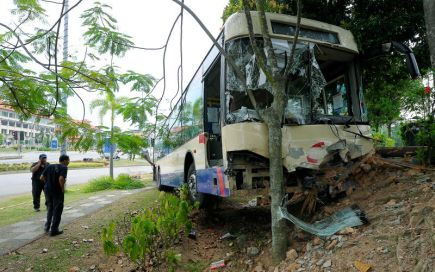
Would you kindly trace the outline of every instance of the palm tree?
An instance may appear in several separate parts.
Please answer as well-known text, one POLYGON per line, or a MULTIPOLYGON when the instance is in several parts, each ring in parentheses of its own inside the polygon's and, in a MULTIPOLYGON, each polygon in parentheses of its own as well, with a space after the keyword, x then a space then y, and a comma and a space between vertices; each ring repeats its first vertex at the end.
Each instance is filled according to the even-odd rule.
POLYGON ((91 112, 99 107, 99 112, 100 122, 103 126, 103 119, 109 111, 110 113, 110 141, 111 145, 110 158, 110 177, 113 178, 113 149, 114 131, 115 113, 120 110, 125 102, 130 99, 126 97, 121 97, 117 98, 112 92, 106 91, 106 97, 101 99, 102 98, 91 101, 90 106, 91 112))

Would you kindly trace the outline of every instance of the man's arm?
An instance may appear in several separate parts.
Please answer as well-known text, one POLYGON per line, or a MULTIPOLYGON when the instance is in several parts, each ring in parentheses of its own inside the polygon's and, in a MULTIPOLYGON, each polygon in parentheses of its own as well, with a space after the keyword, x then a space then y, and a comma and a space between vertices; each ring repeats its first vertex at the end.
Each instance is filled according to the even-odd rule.
POLYGON ((64 194, 65 191, 65 183, 66 181, 64 176, 59 176, 59 182, 61 189, 64 194))
POLYGON ((40 180, 44 182, 45 182, 46 174, 47 166, 41 174, 40 179, 40 180))
POLYGON ((32 173, 34 173, 39 170, 40 167, 42 162, 41 161, 40 159, 36 164, 32 165, 31 169, 30 169, 32 173))
POLYGON ((59 182, 62 192, 65 192, 65 186, 67 174, 67 168, 65 167, 61 167, 59 178, 59 182))

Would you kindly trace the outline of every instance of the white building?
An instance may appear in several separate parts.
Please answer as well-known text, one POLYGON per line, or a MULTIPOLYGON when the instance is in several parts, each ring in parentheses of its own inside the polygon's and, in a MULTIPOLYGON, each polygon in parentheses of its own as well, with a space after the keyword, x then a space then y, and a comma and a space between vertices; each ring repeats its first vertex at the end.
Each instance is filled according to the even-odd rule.
POLYGON ((27 120, 20 120, 18 115, 16 114, 14 110, 4 105, 0 105, 0 125, 1 133, 3 136, 3 143, 0 144, 11 145, 18 144, 18 140, 21 144, 30 145, 41 145, 45 140, 53 138, 55 131, 55 125, 50 118, 40 118, 32 117, 27 120), (14 133, 15 131, 18 139, 14 139, 14 133))

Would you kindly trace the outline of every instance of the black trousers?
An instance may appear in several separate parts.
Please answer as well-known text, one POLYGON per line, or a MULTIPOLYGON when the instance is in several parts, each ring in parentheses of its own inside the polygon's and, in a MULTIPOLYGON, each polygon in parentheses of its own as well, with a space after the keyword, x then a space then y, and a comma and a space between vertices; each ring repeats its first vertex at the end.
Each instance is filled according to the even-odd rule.
POLYGON ((44 185, 42 181, 32 179, 32 187, 33 205, 34 209, 39 209, 40 207, 40 201, 41 193, 43 190, 44 185))
POLYGON ((64 193, 60 192, 54 192, 50 190, 46 189, 45 192, 46 201, 47 207, 47 220, 45 225, 45 229, 50 230, 50 225, 51 227, 51 231, 57 231, 60 223, 64 205, 64 193))

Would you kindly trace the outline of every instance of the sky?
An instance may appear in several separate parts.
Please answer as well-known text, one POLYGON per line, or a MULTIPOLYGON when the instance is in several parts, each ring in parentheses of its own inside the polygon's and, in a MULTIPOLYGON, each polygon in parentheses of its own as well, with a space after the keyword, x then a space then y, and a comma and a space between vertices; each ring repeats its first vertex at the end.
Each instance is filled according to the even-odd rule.
MULTIPOLYGON (((164 44, 172 24, 180 11, 180 7, 171 0, 117 0, 99 0, 112 7, 111 14, 117 19, 119 31, 132 37, 132 39, 136 46, 145 47, 159 47, 164 44)), ((211 47, 212 43, 202 30, 189 14, 185 11, 183 25, 183 87, 187 85, 206 54, 211 47)), ((115 64, 123 72, 130 70, 140 73, 149 74, 158 79, 163 76, 163 50, 157 51, 146 51, 134 49, 127 52, 123 58, 113 60, 115 64)), ((166 77, 167 81, 165 96, 162 107, 169 108, 169 102, 177 92, 177 70, 180 63, 180 24, 178 23, 175 28, 168 46, 166 61, 166 77)), ((219 34, 222 26, 221 14, 228 0, 185 0, 185 4, 193 10, 215 37, 219 34)), ((85 51, 84 40, 81 35, 85 30, 81 25, 80 15, 85 10, 93 6, 94 0, 83 0, 78 7, 69 12, 69 54, 77 60, 82 60, 85 51)), ((99 97, 98 93, 89 93, 83 90, 78 92, 86 104, 84 112, 79 98, 68 98, 68 112, 74 119, 82 119, 85 112, 85 119, 89 120, 96 125, 101 124, 97 112, 91 113, 88 106, 91 101, 99 97)), ((10 14, 10 10, 13 6, 13 0, 0 0, 0 15, 1 21, 13 27, 17 19, 10 14)), ((59 16, 61 6, 41 1, 48 14, 47 25, 52 25, 59 16)), ((115 123, 123 129, 135 129, 128 124, 123 122, 121 118, 117 118, 115 123)), ((101 56, 101 61, 94 64, 99 67, 109 63, 108 56, 101 56)), ((127 87, 120 90, 119 96, 132 96, 127 87)), ((160 96, 163 84, 160 84, 155 93, 160 96)), ((77 3, 77 0, 69 0, 70 7, 77 3)), ((103 124, 108 125, 108 117, 103 120, 103 124)))

